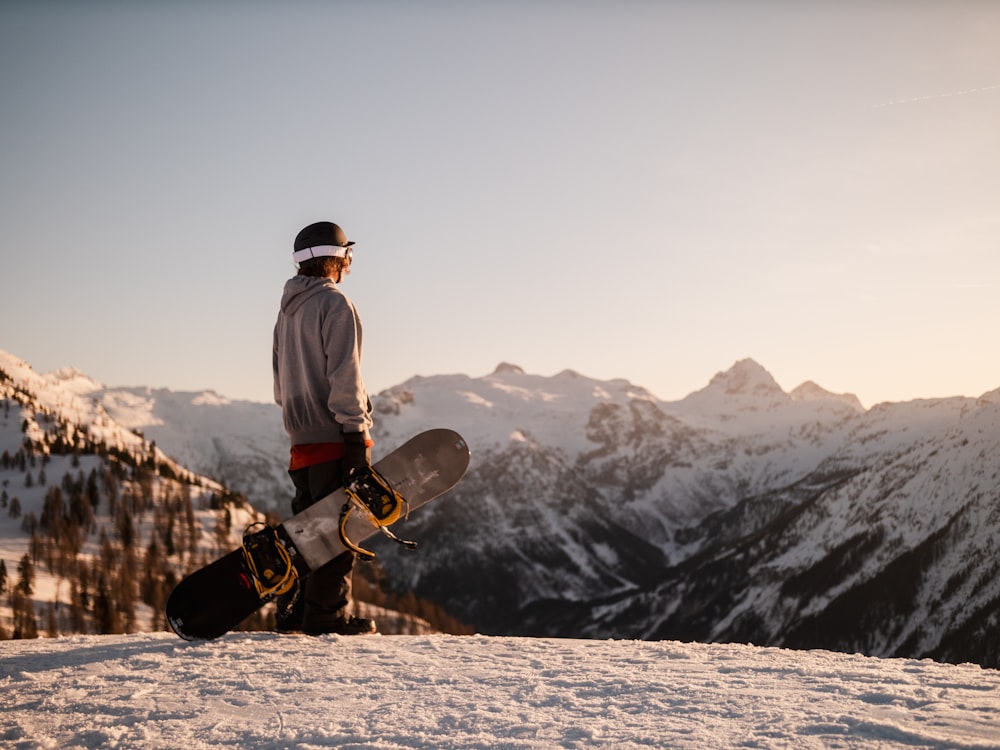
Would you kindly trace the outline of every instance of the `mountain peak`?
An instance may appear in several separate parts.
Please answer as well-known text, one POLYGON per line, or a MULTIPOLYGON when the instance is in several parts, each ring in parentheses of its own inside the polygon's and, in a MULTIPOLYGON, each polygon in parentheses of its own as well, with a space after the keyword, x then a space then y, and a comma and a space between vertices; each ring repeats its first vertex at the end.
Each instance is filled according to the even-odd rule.
POLYGON ((495 369, 492 374, 495 375, 506 373, 525 374, 525 371, 520 366, 502 361, 495 369))
POLYGON ((42 376, 51 384, 82 396, 98 391, 103 390, 104 386, 100 383, 81 371, 73 367, 64 367, 42 376))
POLYGON ((727 371, 717 373, 710 382, 708 387, 714 390, 720 390, 729 395, 764 395, 769 396, 779 393, 784 394, 784 392, 768 371, 752 359, 747 358, 738 361, 727 371))
POLYGON ((738 361, 728 370, 717 373, 705 387, 689 395, 680 402, 684 409, 715 414, 745 411, 769 410, 788 403, 791 399, 781 388, 768 371, 752 359, 743 359, 738 361))

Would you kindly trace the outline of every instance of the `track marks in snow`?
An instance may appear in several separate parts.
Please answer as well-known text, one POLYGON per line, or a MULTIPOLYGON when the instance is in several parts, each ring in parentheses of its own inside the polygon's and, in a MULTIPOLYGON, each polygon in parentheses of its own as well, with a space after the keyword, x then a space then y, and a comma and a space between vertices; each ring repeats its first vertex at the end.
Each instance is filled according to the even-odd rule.
POLYGON ((313 748, 580 748, 707 747, 810 748, 1000 748, 1000 673, 970 665, 945 665, 928 661, 886 660, 817 651, 801 652, 736 645, 439 636, 307 637, 238 633, 210 643, 183 643, 166 634, 0 642, 0 746, 14 750, 57 747, 313 748))

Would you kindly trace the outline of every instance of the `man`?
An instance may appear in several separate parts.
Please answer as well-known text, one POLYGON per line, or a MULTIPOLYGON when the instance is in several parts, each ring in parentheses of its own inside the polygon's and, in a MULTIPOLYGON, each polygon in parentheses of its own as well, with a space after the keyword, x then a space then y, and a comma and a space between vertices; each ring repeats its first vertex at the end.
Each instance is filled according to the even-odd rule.
MULTIPOLYGON (((361 375, 362 325, 353 304, 337 286, 350 271, 354 245, 337 224, 324 221, 307 226, 294 238, 293 257, 299 273, 286 282, 273 337, 274 391, 291 444, 289 474, 297 491, 291 508, 296 514, 342 486, 351 471, 370 463, 372 408, 361 375)), ((374 633, 375 621, 350 615, 351 581, 356 554, 346 552, 311 574, 296 595, 279 598, 277 629, 281 632, 302 632, 314 635, 333 633, 348 635, 374 633)))

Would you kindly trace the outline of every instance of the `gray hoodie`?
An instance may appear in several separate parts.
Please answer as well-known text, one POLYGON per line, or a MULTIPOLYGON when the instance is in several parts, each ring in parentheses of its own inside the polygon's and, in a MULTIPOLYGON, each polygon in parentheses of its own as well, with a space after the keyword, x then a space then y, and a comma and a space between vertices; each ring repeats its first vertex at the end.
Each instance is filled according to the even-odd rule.
POLYGON ((344 432, 363 432, 367 436, 372 425, 371 406, 361 375, 362 326, 354 306, 332 279, 296 276, 286 282, 273 337, 274 396, 283 411, 284 424, 293 445, 324 442, 342 442, 344 432))

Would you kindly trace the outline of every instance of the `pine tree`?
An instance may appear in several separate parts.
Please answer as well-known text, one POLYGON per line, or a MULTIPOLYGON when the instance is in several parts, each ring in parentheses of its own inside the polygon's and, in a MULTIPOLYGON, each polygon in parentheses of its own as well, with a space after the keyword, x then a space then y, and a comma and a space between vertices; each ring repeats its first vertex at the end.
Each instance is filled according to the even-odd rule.
POLYGON ((11 592, 10 599, 14 617, 14 631, 13 638, 18 639, 29 639, 39 637, 32 596, 34 583, 34 568, 30 556, 26 553, 22 558, 18 568, 19 574, 18 582, 11 592))
POLYGON ((126 504, 121 504, 117 527, 118 536, 122 543, 124 549, 131 549, 135 540, 135 530, 131 511, 126 504))
POLYGON ((54 601, 49 603, 47 613, 47 637, 52 638, 58 637, 59 632, 56 615, 56 605, 54 601))
POLYGON ((140 595, 143 602, 155 609, 161 607, 164 602, 161 593, 162 589, 163 569, 165 561, 162 557, 160 547, 154 534, 147 548, 144 560, 142 577, 140 583, 140 595))
POLYGON ((84 598, 81 594, 79 585, 76 580, 72 580, 70 584, 70 608, 69 612, 70 624, 70 632, 79 633, 86 633, 84 598))
POLYGON ((177 552, 174 540, 174 535, 175 515, 172 509, 168 509, 167 514, 167 519, 165 527, 163 530, 163 539, 165 550, 165 554, 169 557, 174 556, 177 552))
POLYGON ((25 596, 31 596, 34 591, 34 566, 30 555, 26 552, 21 559, 18 568, 19 578, 16 589, 25 596))
POLYGON ((136 628, 136 617, 135 606, 137 595, 137 588, 135 578, 137 563, 133 546, 124 549, 124 558, 118 569, 115 590, 115 604, 124 633, 135 632, 136 628))
POLYGON ((60 487, 51 487, 46 493, 43 503, 39 524, 42 529, 48 531, 51 538, 56 541, 60 539, 62 528, 66 514, 62 491, 60 487))
POLYGON ((34 512, 30 512, 22 519, 21 528, 24 533, 28 535, 31 535, 35 533, 38 527, 38 522, 34 512))
POLYGON ((99 577, 94 603, 94 624, 95 632, 99 634, 115 634, 119 632, 117 625, 115 614, 107 581, 102 572, 99 577))
POLYGON ((187 535, 187 546, 189 557, 193 557, 196 552, 200 529, 195 515, 190 488, 191 487, 185 485, 182 498, 183 502, 184 519, 187 535))
MULTIPOLYGON (((81 562, 77 567, 78 595, 81 609, 84 614, 90 608, 92 601, 90 590, 92 575, 91 567, 81 562)), ((86 632, 84 629, 79 632, 86 632)))
POLYGON ((98 510, 100 499, 100 493, 96 468, 91 470, 87 478, 86 485, 85 495, 92 513, 98 510))

